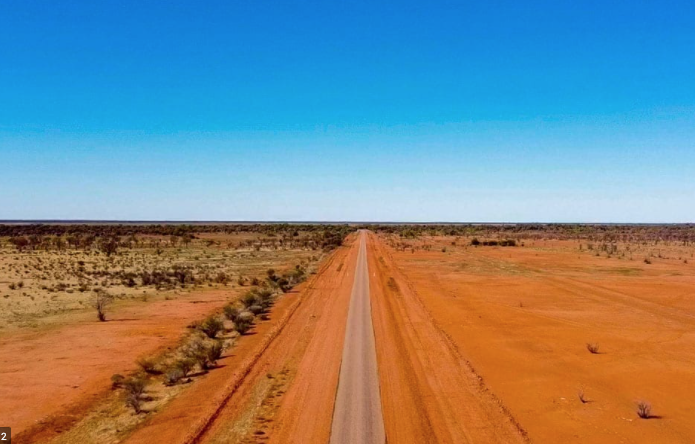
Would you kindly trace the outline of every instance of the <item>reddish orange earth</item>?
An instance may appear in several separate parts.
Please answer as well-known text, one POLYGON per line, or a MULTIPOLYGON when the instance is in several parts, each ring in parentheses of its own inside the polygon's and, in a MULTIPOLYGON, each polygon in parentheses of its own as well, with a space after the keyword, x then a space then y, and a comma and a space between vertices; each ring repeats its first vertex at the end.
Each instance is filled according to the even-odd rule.
POLYGON ((180 297, 174 300, 155 301, 145 304, 134 303, 109 315, 107 322, 98 322, 92 313, 86 314, 74 324, 30 333, 7 334, 0 338, 0 404, 0 417, 4 423, 11 424, 14 436, 34 436, 33 440, 43 440, 73 423, 109 389, 111 376, 116 373, 126 374, 136 369, 136 358, 150 355, 161 349, 175 345, 191 321, 201 318, 211 311, 222 306, 229 299, 229 291, 210 291, 180 297))
MULTIPOLYGON (((634 260, 600 257, 585 251, 579 253, 576 242, 527 242, 527 247, 451 247, 452 238, 439 237, 416 242, 429 244, 432 248, 400 251, 380 243, 374 254, 384 261, 398 288, 412 294, 430 316, 437 328, 447 336, 508 412, 528 434, 534 443, 695 443, 695 267, 678 256, 687 252, 663 254, 669 259, 654 259, 650 265, 638 257, 634 260), (640 399, 652 404, 652 419, 640 419, 635 411, 640 399), (599 354, 591 354, 586 343, 598 343, 599 354), (587 402, 580 402, 580 391, 587 402)), ((423 328, 413 323, 413 329, 419 331, 423 328)))
MULTIPOLYGON (((369 286, 386 442, 399 443, 627 442, 695 443, 695 297, 695 266, 683 262, 660 260, 648 265, 638 260, 598 257, 577 250, 575 242, 529 242, 527 246, 473 248, 446 237, 426 238, 411 242, 417 249, 395 250, 388 238, 366 233, 369 286), (651 419, 639 419, 635 404, 644 399, 654 406, 651 419), (599 343, 598 354, 589 353, 586 343, 599 343)), ((261 323, 222 358, 221 366, 183 392, 160 411, 151 415, 127 440, 132 443, 166 442, 243 443, 328 443, 345 337, 345 328, 359 245, 355 234, 325 260, 316 275, 296 290, 280 299, 268 322, 261 323)), ((63 381, 49 387, 60 392, 66 402, 76 400, 61 371, 46 380, 44 363, 32 363, 47 353, 55 364, 66 353, 83 353, 67 342, 89 335, 95 324, 68 328, 60 339, 27 338, 36 349, 13 351, 25 354, 13 371, 29 387, 34 380, 63 381)), ((131 365, 134 359, 103 351, 101 360, 80 354, 75 361, 94 366, 101 379, 131 365)), ((13 414, 25 420, 37 417, 36 401, 46 388, 25 388, 35 395, 33 410, 13 414)), ((132 325, 110 334, 138 338, 135 320, 132 325)), ((180 318, 176 327, 160 320, 157 328, 181 328, 188 322, 180 318)), ((20 347, 16 341, 0 343, 0 347, 20 347)), ((141 347, 140 338, 127 343, 129 347, 141 347)), ((101 331, 99 344, 112 337, 101 331)))
MULTIPOLYGON (((288 322, 240 383, 218 385, 207 392, 196 392, 200 386, 191 390, 180 401, 180 409, 165 411, 133 436, 130 442, 144 443, 156 438, 171 442, 237 443, 247 442, 298 443, 325 443, 329 440, 348 310, 359 246, 356 235, 348 241, 348 246, 340 248, 299 296, 288 322), (211 402, 204 408, 193 399, 211 399, 214 393, 234 386, 233 393, 220 402, 211 402), (215 411, 205 414, 203 423, 190 420, 200 411, 215 411), (268 384, 268 378, 282 380, 268 384)), ((452 343, 436 326, 415 295, 407 288, 387 290, 392 269, 383 259, 383 245, 371 234, 368 238, 369 283, 373 308, 373 316, 386 436, 388 442, 409 443, 437 442, 450 443, 476 442, 509 443, 526 441, 525 434, 498 399, 492 394, 462 358, 452 343)))

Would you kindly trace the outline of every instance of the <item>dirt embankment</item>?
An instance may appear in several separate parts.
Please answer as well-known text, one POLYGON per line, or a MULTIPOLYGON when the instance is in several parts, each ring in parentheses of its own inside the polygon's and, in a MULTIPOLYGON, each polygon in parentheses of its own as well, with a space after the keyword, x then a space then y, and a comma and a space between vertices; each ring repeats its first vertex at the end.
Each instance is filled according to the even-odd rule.
POLYGON ((393 264, 391 256, 375 235, 370 234, 368 243, 371 283, 370 287, 385 427, 388 442, 403 443, 504 443, 525 442, 525 434, 498 399, 490 392, 480 378, 460 355, 455 347, 438 327, 404 277, 393 264))

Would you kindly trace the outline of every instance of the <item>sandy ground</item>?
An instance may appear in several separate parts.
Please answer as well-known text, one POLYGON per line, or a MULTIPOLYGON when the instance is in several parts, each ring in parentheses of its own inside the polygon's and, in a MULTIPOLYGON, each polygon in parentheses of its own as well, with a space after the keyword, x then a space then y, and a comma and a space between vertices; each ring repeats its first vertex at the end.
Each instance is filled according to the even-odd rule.
POLYGON ((64 327, 33 332, 25 332, 5 335, 0 340, 0 399, 0 418, 12 425, 14 435, 20 437, 28 428, 45 429, 48 434, 35 435, 45 437, 65 428, 84 413, 110 386, 110 377, 116 373, 126 374, 136 368, 136 358, 146 356, 177 343, 191 321, 199 319, 227 302, 233 293, 229 291, 208 291, 184 296, 178 299, 128 305, 113 313, 108 322, 97 322, 93 313, 86 313, 80 318, 73 318, 74 323, 64 327))
POLYGON ((178 397, 148 421, 128 439, 127 443, 174 442, 236 443, 260 442, 305 443, 326 443, 329 436, 349 300, 357 252, 352 240, 337 250, 323 262, 317 274, 291 294, 285 296, 273 310, 270 322, 256 331, 254 335, 244 337, 223 362, 223 366, 178 397))
MULTIPOLYGON (((465 239, 446 237, 399 240, 400 249, 390 238, 369 233, 367 244, 369 286, 383 419, 387 442, 407 443, 623 442, 686 443, 695 441, 695 424, 691 416, 695 403, 695 266, 681 259, 693 254, 684 247, 662 247, 649 264, 640 257, 598 255, 572 241, 529 241, 522 247, 470 247, 465 239), (636 403, 642 399, 651 403, 653 417, 645 420, 636 416, 636 403), (586 343, 599 343, 598 354, 589 353, 586 343)), ((329 441, 359 249, 358 235, 354 235, 325 259, 314 276, 278 301, 270 316, 226 352, 218 367, 186 388, 156 412, 151 412, 133 433, 122 437, 131 443, 325 443, 329 441)), ((12 401, 0 405, 0 418, 12 417, 31 442, 44 442, 82 417, 104 395, 111 374, 133 369, 135 357, 174 345, 189 323, 222 305, 232 295, 214 290, 167 300, 125 304, 110 323, 94 323, 87 312, 73 325, 30 332, 13 332, 0 338, 0 397, 12 401), (33 426, 50 434, 25 432, 33 426)))
MULTIPOLYGON (((298 264, 306 264, 312 269, 321 252, 303 249, 261 250, 235 250, 197 240, 185 248, 165 247, 160 255, 152 248, 124 248, 110 258, 103 254, 78 250, 56 251, 17 251, 0 247, 0 293, 8 292, 0 300, 0 414, 3 424, 10 424, 17 442, 44 442, 58 435, 68 436, 67 431, 113 396, 110 379, 115 373, 127 375, 138 369, 137 359, 154 357, 176 346, 191 330, 187 328, 192 322, 201 320, 247 290, 248 286, 240 287, 236 279, 244 275, 247 286, 252 277, 264 278, 269 267, 281 272, 298 264), (164 269, 178 264, 188 266, 198 278, 197 283, 184 286, 156 288, 152 285, 141 285, 138 276, 132 288, 112 277, 89 278, 89 270, 134 271, 164 269), (107 322, 98 322, 89 301, 97 282, 117 298, 107 309, 107 322), (211 281, 223 271, 230 281, 224 283, 211 281), (87 282, 84 292, 77 288, 78 282, 87 282), (22 287, 8 288, 22 281, 22 287)), ((244 240, 240 235, 219 235, 224 242, 244 240)), ((265 320, 258 328, 265 329, 265 320)))
POLYGON ((695 424, 692 414, 695 404, 695 267, 676 258, 685 252, 670 253, 671 260, 655 259, 652 264, 645 264, 641 258, 634 260, 600 257, 585 251, 580 253, 573 242, 534 242, 524 247, 508 248, 488 247, 472 248, 450 247, 451 238, 429 239, 431 251, 398 251, 384 246, 384 258, 397 266, 396 283, 400 288, 410 288, 443 331, 534 442, 616 443, 621 442, 686 443, 695 441, 695 424), (640 399, 652 403, 654 418, 641 420, 636 413, 636 404, 640 399), (586 343, 599 343, 599 354, 591 354, 586 347, 586 343), (585 392, 586 404, 579 401, 579 391, 585 392))
POLYGON ((390 256, 376 236, 369 235, 369 267, 371 274, 371 291, 383 411, 387 442, 404 443, 510 443, 525 441, 524 433, 498 400, 463 359, 420 302, 419 298, 393 264, 390 256))

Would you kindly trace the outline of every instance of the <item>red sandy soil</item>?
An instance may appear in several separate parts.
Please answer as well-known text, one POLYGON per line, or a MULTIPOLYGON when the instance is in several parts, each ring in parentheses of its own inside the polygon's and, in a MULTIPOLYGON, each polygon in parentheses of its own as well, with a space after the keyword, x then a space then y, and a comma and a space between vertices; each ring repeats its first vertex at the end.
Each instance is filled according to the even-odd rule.
POLYGON ((175 443, 206 442, 249 442, 261 432, 262 439, 278 437, 281 443, 326 443, 328 438, 342 350, 342 344, 357 251, 357 243, 337 249, 323 264, 316 275, 290 295, 286 295, 273 309, 270 321, 254 329, 255 334, 244 337, 220 363, 224 367, 213 370, 207 377, 183 393, 148 421, 127 440, 129 444, 159 442, 175 443), (293 380, 292 388, 281 398, 286 401, 280 410, 264 408, 266 417, 259 421, 259 410, 267 404, 268 381, 281 380, 293 380))
MULTIPOLYGON (((380 253, 388 265, 395 264, 394 277, 399 288, 410 288, 423 307, 512 416, 518 421, 533 442, 544 443, 690 443, 695 441, 695 299, 695 267, 678 260, 656 260, 650 265, 638 260, 599 257, 577 251, 577 242, 535 242, 524 247, 507 248, 489 247, 472 248, 450 247, 453 238, 428 239, 434 246, 431 251, 400 251, 384 246, 380 253), (640 400, 650 401, 655 419, 638 419, 635 404, 640 400), (599 342, 600 354, 590 354, 586 347, 587 342, 599 342), (583 404, 577 395, 582 389, 589 402, 583 404)), ((399 428, 425 430, 428 424, 413 414, 409 419, 400 421, 399 428)), ((436 361, 439 357, 423 344, 419 352, 436 361)), ((391 417, 401 415, 409 410, 395 406, 393 412, 385 411, 391 417)), ((443 410, 437 419, 443 422, 447 412, 443 410)), ((382 390, 388 390, 388 383, 382 380, 382 390)), ((386 357, 382 349, 380 367, 386 357)), ((420 330, 420 326, 413 321, 413 329, 420 330)), ((424 394, 415 392, 413 398, 424 394)))
POLYGON ((387 442, 399 443, 520 443, 525 441, 524 433, 463 359, 450 341, 439 329, 416 295, 393 265, 390 256, 375 235, 369 235, 369 267, 371 278, 370 290, 381 388, 381 395, 387 442))
MULTIPOLYGON (((656 260, 650 265, 638 260, 598 257, 578 251, 575 242, 529 242, 526 247, 451 247, 452 238, 427 239, 432 250, 396 251, 370 232, 367 245, 372 309, 384 423, 388 443, 508 443, 530 441, 541 443, 695 442, 695 297, 695 265, 673 260, 656 260), (652 403, 654 419, 639 419, 635 412, 636 401, 644 399, 652 403), (589 342, 599 342, 600 354, 590 354, 585 345, 589 342), (588 402, 579 402, 578 391, 582 389, 588 402)), ((253 442, 324 444, 329 438, 348 309, 359 245, 351 235, 345 246, 336 250, 309 281, 279 300, 267 321, 261 322, 222 358, 220 365, 147 419, 127 440, 132 443, 253 442)), ((0 400, 0 418, 9 418, 13 428, 26 432, 36 418, 49 416, 50 431, 76 420, 108 387, 111 374, 131 371, 137 357, 174 344, 189 323, 225 303, 227 294, 213 292, 122 309, 107 324, 89 321, 43 332, 7 335, 0 340, 0 400)), ((47 441, 42 434, 33 434, 34 441, 47 441)))
POLYGON ((116 373, 126 374, 135 369, 137 357, 151 355, 164 348, 175 345, 190 322, 222 306, 229 299, 230 291, 210 291, 178 297, 174 300, 152 301, 148 303, 133 304, 108 313, 106 322, 97 322, 93 313, 86 314, 74 324, 37 331, 5 334, 0 339, 0 414, 3 424, 11 426, 15 439, 23 441, 44 441, 57 432, 63 430, 79 418, 109 389, 111 376, 116 373))

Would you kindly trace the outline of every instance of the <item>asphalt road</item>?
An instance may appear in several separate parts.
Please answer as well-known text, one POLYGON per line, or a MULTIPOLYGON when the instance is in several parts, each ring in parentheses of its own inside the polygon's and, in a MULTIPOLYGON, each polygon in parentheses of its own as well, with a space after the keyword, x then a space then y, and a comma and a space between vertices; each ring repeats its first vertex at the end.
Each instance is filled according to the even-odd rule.
POLYGON ((332 423, 330 444, 385 444, 385 435, 381 404, 374 335, 372 322, 369 289, 369 278, 366 254, 366 233, 360 233, 360 245, 350 303, 337 394, 332 423))

